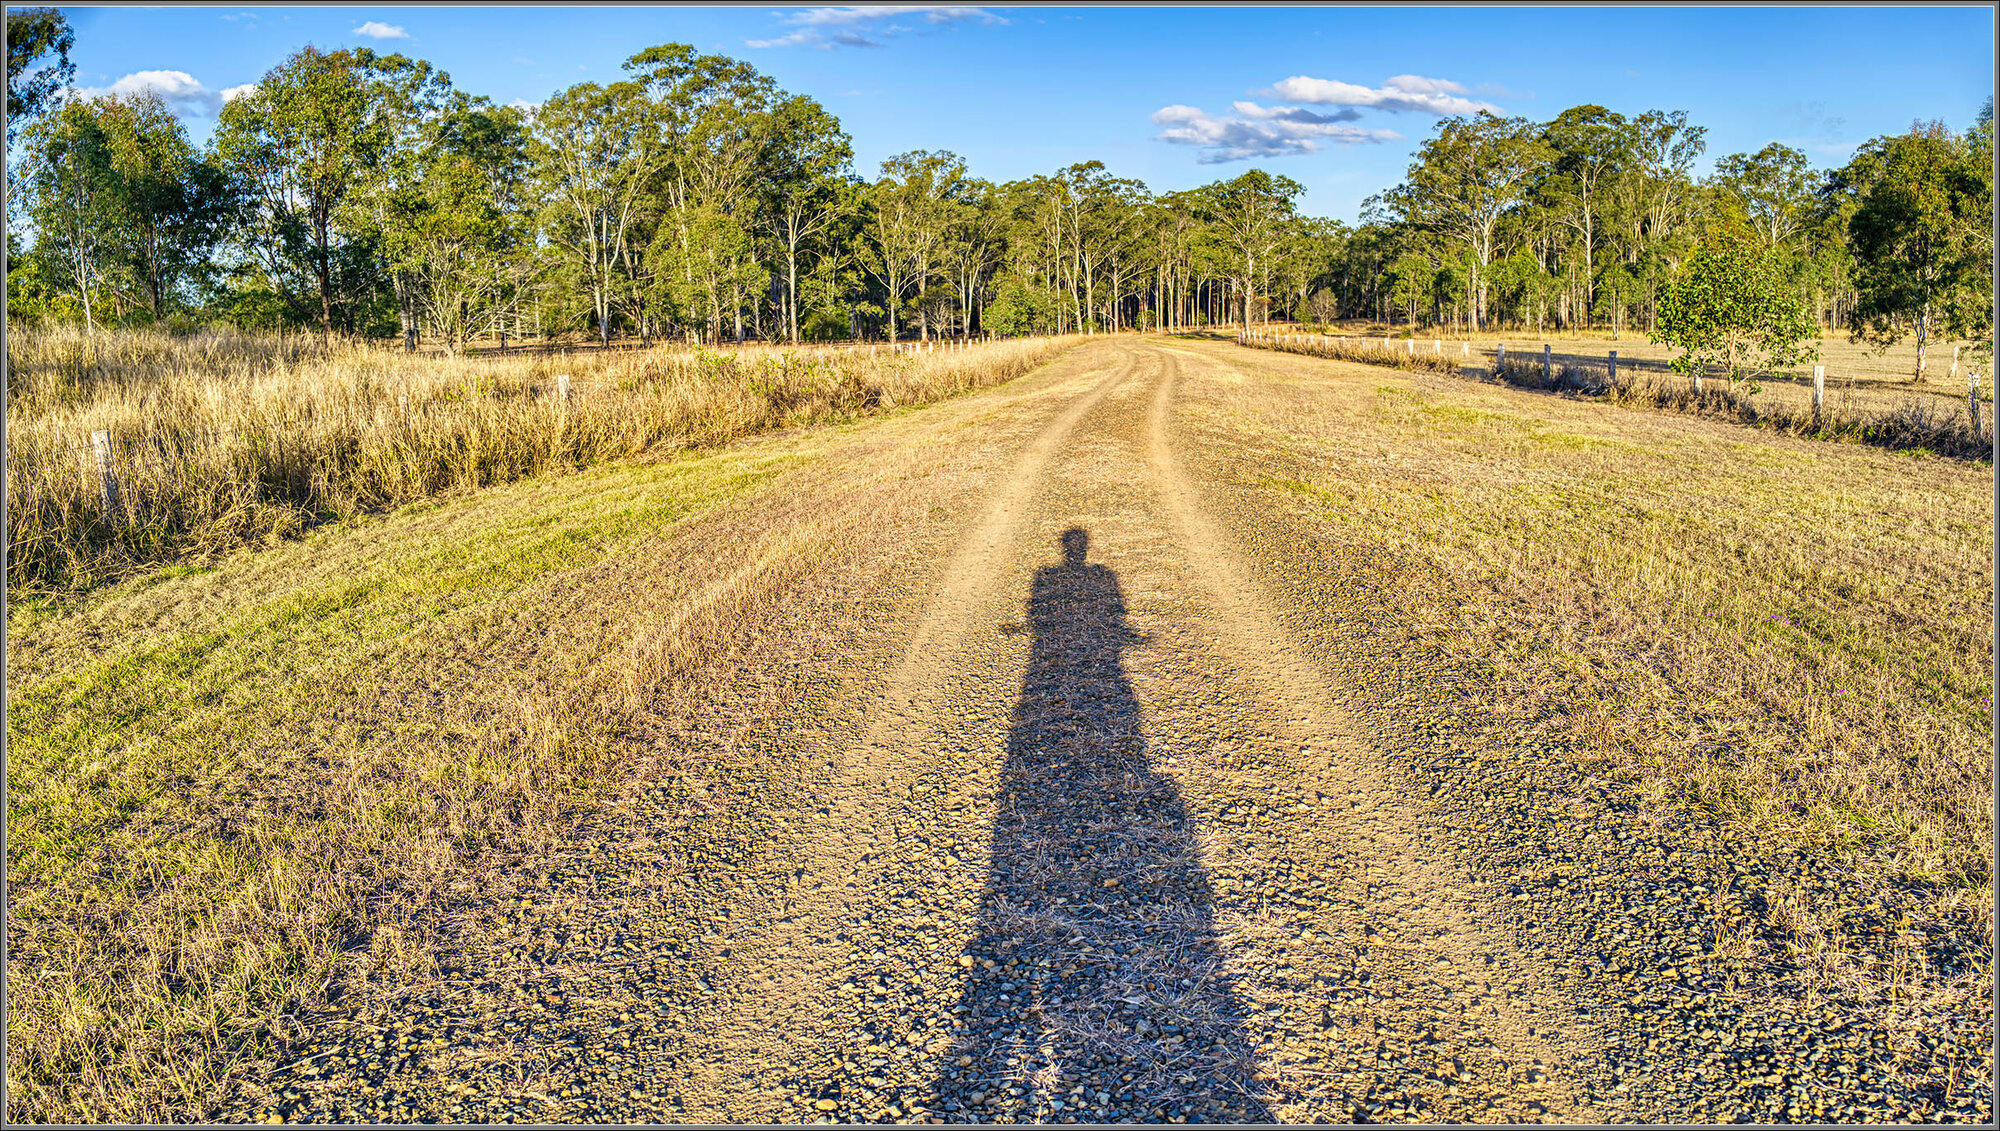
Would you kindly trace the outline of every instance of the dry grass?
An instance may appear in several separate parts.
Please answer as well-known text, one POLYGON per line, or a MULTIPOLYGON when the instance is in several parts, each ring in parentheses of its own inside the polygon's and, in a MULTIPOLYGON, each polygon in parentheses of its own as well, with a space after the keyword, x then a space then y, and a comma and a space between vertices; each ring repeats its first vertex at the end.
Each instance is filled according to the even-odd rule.
MULTIPOLYGON (((1982 384, 1980 430, 1973 430, 1965 389, 1887 380, 1878 371, 1863 380, 1850 370, 1843 378, 1835 371, 1827 378, 1824 412, 1813 413, 1811 372, 1768 374, 1732 384, 1711 376, 1697 394, 1691 379, 1670 370, 1671 350, 1642 343, 1636 356, 1629 342, 1598 342, 1619 353, 1615 374, 1606 352, 1577 353, 1574 341, 1545 358, 1540 340, 1527 349, 1513 348, 1503 359, 1496 348, 1453 340, 1386 337, 1346 337, 1304 332, 1268 331, 1243 339, 1243 346, 1448 375, 1482 375, 1525 388, 1606 396, 1619 404, 1700 414, 1814 437, 1973 458, 1991 458, 1993 421, 1991 381, 1982 384)), ((1521 344, 1501 337, 1511 347, 1521 344)))
POLYGON ((673 347, 572 357, 498 356, 450 360, 309 337, 267 338, 208 331, 185 338, 134 330, 88 336, 78 328, 58 327, 9 334, 8 484, 9 586, 48 592, 80 589, 158 562, 204 557, 445 492, 466 490, 645 452, 706 446, 767 428, 847 419, 1007 380, 1030 370, 1061 347, 1048 340, 1008 341, 956 350, 897 354, 873 347, 757 348, 723 352, 673 347), (88 445, 99 428, 112 431, 121 499, 117 513, 106 512, 88 445), (557 400, 558 374, 571 375, 571 401, 557 400))
POLYGON ((1952 407, 1936 398, 1905 395, 1892 402, 1878 397, 1874 409, 1862 410, 1853 396, 1833 393, 1820 414, 1814 414, 1809 397, 1796 405, 1755 395, 1750 387, 1709 379, 1697 393, 1690 380, 1622 367, 1614 374, 1609 368, 1570 363, 1545 367, 1541 360, 1509 361, 1490 371, 1497 380, 1524 388, 1602 396, 1622 406, 1665 410, 1713 417, 1808 437, 1973 459, 1992 459, 1991 415, 1982 411, 1982 435, 1973 431, 1966 406, 1952 407))
MULTIPOLYGON (((842 580, 868 521, 919 521, 892 487, 907 470, 864 449, 892 420, 862 428, 804 429, 664 460, 624 460, 414 504, 365 523, 323 526, 261 550, 155 569, 81 593, 15 596, 8 625, 8 1092, 15 1120, 121 1122, 201 1118, 237 1061, 254 1059, 297 1026, 291 1015, 344 985, 420 986, 430 976, 441 910, 495 880, 495 861, 529 856, 676 749, 676 728, 698 717, 727 673, 796 631, 822 598, 846 610, 859 592, 842 580)), ((1061 342, 880 363, 888 399, 942 394, 1063 349, 1061 342)), ((621 355, 597 375, 644 374, 681 362, 621 355)), ((333 364, 301 342, 302 355, 276 368, 333 364)), ((139 411, 151 404, 136 393, 113 401, 139 411)))
MULTIPOLYGON (((1884 348, 1854 341, 1844 330, 1831 330, 1817 342, 1830 393, 1837 387, 1850 388, 1859 396, 1911 394, 1963 399, 1970 354, 1962 352, 1956 377, 1950 373, 1954 344, 1967 348, 1971 343, 1932 343, 1927 357, 1928 379, 1924 385, 1913 384, 1917 352, 1913 339, 1884 348)), ((1614 338, 1608 329, 1535 332, 1529 329, 1487 327, 1471 337, 1473 364, 1490 365, 1498 344, 1505 343, 1509 354, 1539 359, 1546 344, 1557 359, 1601 366, 1609 350, 1617 350, 1621 365, 1665 373, 1676 349, 1650 341, 1642 329, 1629 328, 1614 338)), ((1404 338, 1415 338, 1420 353, 1438 339, 1447 353, 1458 351, 1466 335, 1443 328, 1417 328, 1358 322, 1327 328, 1330 333, 1379 338, 1386 335, 1401 349, 1404 338)), ((1760 379, 1767 389, 1800 381, 1809 388, 1811 365, 1760 379)), ((1990 395, 1992 381, 1982 368, 1983 383, 1990 395)))
POLYGON ((1471 663, 1492 669, 1515 706, 1587 741, 1606 765, 1665 802, 1703 806, 1753 832, 1828 849, 1905 885, 1942 885, 1941 901, 1991 890, 1991 471, 1958 460, 1822 443, 1685 416, 1640 412, 1589 400, 1548 398, 1487 384, 1227 350, 1223 358, 1279 379, 1277 383, 1191 383, 1189 392, 1236 446, 1265 447, 1288 472, 1267 485, 1301 498, 1335 541, 1388 550, 1409 563, 1409 584, 1396 592, 1426 633, 1471 663))
POLYGON ((1456 353, 1411 349, 1406 342, 1388 346, 1373 338, 1355 338, 1318 334, 1263 330, 1252 330, 1237 341, 1243 346, 1415 371, 1456 375, 1461 367, 1456 353))

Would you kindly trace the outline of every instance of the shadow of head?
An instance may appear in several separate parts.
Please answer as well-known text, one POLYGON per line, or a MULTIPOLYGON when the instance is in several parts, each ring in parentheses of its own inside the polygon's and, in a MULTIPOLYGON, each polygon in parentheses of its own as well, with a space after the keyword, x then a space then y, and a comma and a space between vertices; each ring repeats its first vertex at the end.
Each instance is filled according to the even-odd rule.
POLYGON ((1089 542, 1088 532, 1080 528, 1072 527, 1062 534, 1060 540, 1064 551, 1065 563, 1071 565, 1082 565, 1086 558, 1089 542))

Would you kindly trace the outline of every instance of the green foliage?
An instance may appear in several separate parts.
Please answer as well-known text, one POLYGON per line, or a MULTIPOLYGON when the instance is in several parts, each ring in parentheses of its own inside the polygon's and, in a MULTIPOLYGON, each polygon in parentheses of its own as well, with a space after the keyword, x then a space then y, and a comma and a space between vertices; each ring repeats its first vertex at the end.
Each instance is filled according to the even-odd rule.
MULTIPOLYGON (((1956 137, 1937 125, 1869 143, 1841 173, 1840 180, 1857 198, 1847 227, 1855 258, 1855 282, 1860 298, 1848 320, 1856 336, 1885 346, 1914 331, 1921 347, 1936 336, 1990 340, 1992 288, 1990 105, 1983 140, 1978 136, 1956 137)), ((1923 378, 1923 355, 1920 348, 1917 377, 1923 378)))
POLYGON ((1672 364, 1678 372, 1693 373, 1720 366, 1732 384, 1747 371, 1793 366, 1817 357, 1817 327, 1800 297, 1787 285, 1778 265, 1778 256, 1743 228, 1730 225, 1717 231, 1693 254, 1661 298, 1658 326, 1652 338, 1682 351, 1672 364))
POLYGON ((6 15, 7 55, 7 115, 6 138, 10 150, 21 129, 42 117, 56 104, 57 96, 74 78, 74 66, 68 55, 74 44, 74 34, 63 15, 54 8, 10 9, 6 15))

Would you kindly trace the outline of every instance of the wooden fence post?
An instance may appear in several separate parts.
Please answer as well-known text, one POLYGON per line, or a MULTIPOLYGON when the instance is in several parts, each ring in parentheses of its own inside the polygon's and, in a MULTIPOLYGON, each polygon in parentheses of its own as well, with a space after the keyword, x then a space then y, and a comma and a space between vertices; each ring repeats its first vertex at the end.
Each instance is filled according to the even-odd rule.
POLYGON ((1703 389, 1703 373, 1704 365, 1697 363, 1692 367, 1694 392, 1699 398, 1703 389))
POLYGON ((1812 394, 1813 412, 1816 423, 1822 418, 1824 410, 1825 371, 1824 365, 1815 365, 1813 372, 1813 387, 1812 394))
POLYGON ((116 522, 122 516, 120 491, 115 467, 110 430, 97 430, 92 432, 92 443, 98 475, 100 498, 107 519, 116 522))
POLYGON ((1981 433, 1980 391, 1979 380, 1976 368, 1968 368, 1968 410, 1973 438, 1977 440, 1981 433))
POLYGON ((1551 346, 1545 343, 1544 348, 1544 378, 1547 382, 1552 379, 1552 350, 1551 346))
POLYGON ((407 432, 410 428, 410 419, 409 398, 407 394, 399 395, 399 402, 400 412, 403 429, 407 432))
POLYGON ((1617 367, 1618 355, 1616 350, 1610 350, 1608 356, 1608 369, 1609 379, 1615 383, 1617 376, 1617 367))
POLYGON ((568 407, 571 392, 570 375, 562 374, 557 377, 557 386, 558 398, 564 408, 568 407))
POLYGON ((1497 378, 1504 367, 1505 355, 1505 347, 1504 342, 1497 344, 1496 355, 1496 361, 1494 369, 1494 376, 1497 378))

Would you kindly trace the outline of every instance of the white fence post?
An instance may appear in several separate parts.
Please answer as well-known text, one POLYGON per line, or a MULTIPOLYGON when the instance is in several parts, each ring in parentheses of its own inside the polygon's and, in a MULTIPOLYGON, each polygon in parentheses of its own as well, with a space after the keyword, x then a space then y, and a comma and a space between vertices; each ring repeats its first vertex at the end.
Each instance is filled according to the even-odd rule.
POLYGON ((1494 371, 1496 378, 1504 367, 1505 355, 1505 347, 1504 342, 1497 344, 1496 358, 1494 371))
POLYGON ((571 390, 569 374, 560 374, 557 379, 557 388, 559 401, 566 409, 569 403, 571 390))
POLYGON ((1812 399, 1814 416, 1816 421, 1821 419, 1824 409, 1825 371, 1824 365, 1815 365, 1813 372, 1813 382, 1812 399))
POLYGON ((410 428, 410 419, 409 398, 407 394, 403 394, 398 396, 402 425, 406 433, 410 428))
POLYGON ((1552 350, 1550 345, 1544 344, 1544 376, 1546 382, 1552 379, 1552 350))

